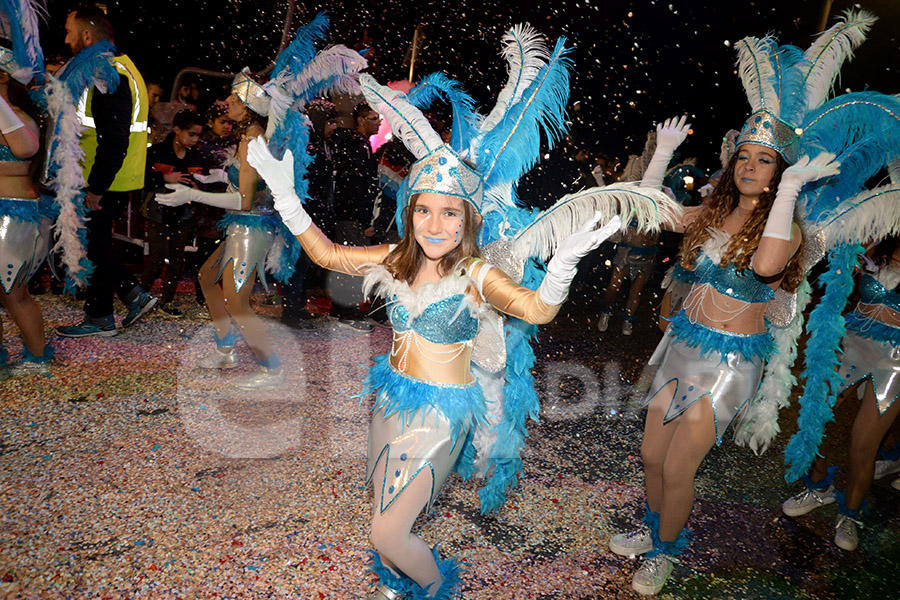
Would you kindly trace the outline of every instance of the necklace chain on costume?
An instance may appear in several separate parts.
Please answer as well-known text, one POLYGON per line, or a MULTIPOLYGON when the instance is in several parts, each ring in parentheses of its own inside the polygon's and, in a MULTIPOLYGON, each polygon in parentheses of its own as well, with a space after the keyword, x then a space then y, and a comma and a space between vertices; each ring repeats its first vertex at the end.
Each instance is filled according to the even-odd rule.
POLYGON ((876 321, 883 324, 894 327, 900 327, 896 322, 896 311, 893 310, 881 304, 866 304, 859 302, 856 308, 856 312, 867 319, 866 323, 860 326, 859 331, 864 333, 869 331, 876 321))
POLYGON ((402 332, 393 331, 393 339, 394 343, 391 352, 392 357, 400 356, 397 366, 400 372, 405 372, 408 365, 408 356, 410 350, 414 344, 420 355, 427 360, 435 364, 448 364, 460 356, 471 342, 470 340, 456 343, 449 350, 437 350, 424 347, 420 340, 420 336, 412 329, 402 332), (450 355, 448 359, 444 360, 440 360, 433 358, 428 354, 433 355, 445 356, 450 355))
POLYGON ((685 313, 692 324, 697 324, 698 320, 695 316, 699 313, 711 323, 718 322, 731 322, 742 314, 753 304, 733 298, 725 301, 725 307, 720 306, 716 301, 716 295, 709 292, 714 289, 712 285, 708 283, 703 284, 694 284, 684 302, 685 313), (728 315, 724 318, 720 316, 713 318, 705 312, 705 305, 708 297, 711 306, 722 314, 728 315), (735 309, 730 309, 728 304, 733 301, 740 305, 735 309))

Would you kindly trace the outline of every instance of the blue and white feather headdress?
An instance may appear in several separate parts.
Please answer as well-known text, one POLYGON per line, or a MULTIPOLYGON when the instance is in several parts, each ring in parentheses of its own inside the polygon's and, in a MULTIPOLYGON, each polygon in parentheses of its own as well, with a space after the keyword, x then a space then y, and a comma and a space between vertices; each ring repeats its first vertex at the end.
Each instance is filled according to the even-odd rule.
POLYGON ((8 46, 0 43, 0 69, 8 73, 19 82, 26 86, 33 78, 39 86, 44 83, 44 71, 43 54, 39 39, 38 27, 40 18, 47 18, 45 0, 0 0, 0 36, 10 42, 8 46))
MULTIPOLYGON (((805 473, 814 458, 826 422, 830 417, 828 381, 832 380, 839 342, 844 332, 840 316, 852 287, 852 270, 856 261, 855 234, 893 230, 892 219, 868 220, 875 213, 859 208, 862 197, 848 201, 862 192, 867 202, 880 198, 883 203, 889 195, 863 193, 865 182, 883 168, 900 148, 900 99, 875 92, 848 93, 828 100, 841 65, 862 42, 876 18, 866 11, 848 11, 840 22, 819 36, 806 52, 792 46, 778 46, 774 39, 747 38, 738 44, 740 72, 753 112, 736 143, 759 143, 776 149, 790 162, 803 155, 814 155, 824 151, 834 153, 841 164, 841 173, 806 185, 800 192, 794 214, 804 234, 803 270, 808 273, 825 254, 830 252, 829 269, 819 280, 825 283, 825 295, 810 317, 807 328, 811 335, 806 354, 805 387, 800 416, 801 431, 789 444, 785 454, 791 467, 786 478, 793 480, 805 473)), ((810 287, 805 280, 795 295, 779 290, 767 313, 778 351, 768 362, 761 387, 735 429, 737 442, 762 452, 780 430, 777 422, 778 410, 787 405, 790 391, 797 379, 790 373, 803 320, 802 313, 810 298, 810 287)))

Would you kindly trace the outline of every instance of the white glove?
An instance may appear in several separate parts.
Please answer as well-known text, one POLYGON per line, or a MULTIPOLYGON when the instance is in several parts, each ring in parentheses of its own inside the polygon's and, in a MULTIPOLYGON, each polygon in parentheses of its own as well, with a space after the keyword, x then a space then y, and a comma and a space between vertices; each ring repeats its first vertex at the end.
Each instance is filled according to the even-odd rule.
POLYGON ((782 174, 774 202, 770 210, 762 236, 769 237, 790 241, 794 215, 794 205, 801 188, 807 183, 839 173, 840 162, 835 160, 835 154, 822 152, 811 161, 808 156, 801 157, 796 163, 785 170, 782 174))
POLYGON ((17 130, 25 126, 24 122, 21 119, 9 105, 3 97, 0 97, 0 131, 5 135, 17 130))
POLYGON ((617 214, 600 229, 594 229, 602 216, 602 212, 598 212, 578 230, 564 239, 559 245, 555 254, 547 265, 547 272, 538 290, 540 299, 547 304, 554 305, 562 304, 567 297, 569 287, 577 271, 577 265, 582 258, 621 228, 621 219, 617 214))
POLYGON ((211 169, 208 175, 199 174, 197 173, 193 174, 194 179, 204 184, 225 183, 229 182, 226 171, 222 169, 211 169))
POLYGON ((157 194, 155 198, 157 202, 165 206, 176 207, 191 202, 195 202, 230 210, 242 210, 241 197, 240 192, 222 193, 217 193, 202 191, 180 184, 166 184, 166 187, 174 191, 163 194, 157 194))
POLYGON ((651 187, 655 189, 660 189, 669 163, 676 149, 686 138, 691 125, 686 122, 686 115, 679 118, 670 118, 657 126, 657 144, 653 156, 644 172, 641 184, 644 187, 651 187))
POLYGON ((300 235, 311 225, 312 220, 303 207, 300 199, 294 189, 293 156, 290 150, 285 151, 284 157, 281 161, 272 156, 263 138, 259 136, 250 141, 248 146, 247 159, 268 186, 274 199, 274 205, 288 229, 295 235, 300 235))
POLYGON ((699 189, 700 198, 705 199, 710 197, 715 189, 714 185, 707 183, 699 189))

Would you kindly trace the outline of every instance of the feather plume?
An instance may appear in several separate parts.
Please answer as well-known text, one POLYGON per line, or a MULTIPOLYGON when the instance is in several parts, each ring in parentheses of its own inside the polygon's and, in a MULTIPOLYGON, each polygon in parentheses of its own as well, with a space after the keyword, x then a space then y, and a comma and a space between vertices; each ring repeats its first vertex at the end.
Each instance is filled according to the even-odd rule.
POLYGON ((738 58, 737 67, 751 107, 751 112, 757 112, 765 107, 778 115, 780 111, 780 100, 776 89, 772 84, 772 80, 776 75, 776 65, 773 59, 776 55, 776 41, 770 36, 760 39, 752 37, 747 37, 735 44, 738 51, 738 58))
POLYGON ((312 60, 316 53, 316 43, 325 39, 329 25, 329 18, 325 12, 321 12, 311 21, 298 29, 292 42, 278 56, 272 72, 272 80, 300 73, 307 64, 312 60))
POLYGON ((525 91, 519 101, 508 110, 501 121, 490 130, 485 132, 478 147, 477 168, 484 176, 486 188, 504 181, 516 181, 536 163, 540 156, 540 144, 536 143, 542 131, 551 149, 565 132, 566 106, 569 95, 569 79, 571 66, 570 49, 565 47, 565 38, 560 38, 547 64, 543 66, 532 83, 525 91))
POLYGON ((414 156, 419 159, 425 156, 442 145, 443 141, 433 129, 427 119, 418 108, 410 104, 405 94, 379 84, 370 75, 363 73, 360 77, 360 87, 369 105, 387 119, 395 136, 399 137, 414 156))
POLYGON ((623 228, 636 219, 638 230, 658 231, 661 223, 678 219, 682 210, 681 206, 662 191, 643 187, 638 184, 615 184, 604 187, 592 188, 565 196, 550 208, 538 215, 531 224, 514 237, 513 250, 518 257, 525 258, 532 256, 545 260, 553 255, 559 242, 579 228, 598 211, 603 213, 601 224, 618 214, 622 220, 623 228))
POLYGON ((866 190, 841 203, 834 209, 820 218, 821 227, 825 234, 826 249, 830 250, 840 244, 848 244, 861 240, 882 239, 900 234, 900 183, 882 186, 871 190, 866 190))
POLYGON ((342 93, 355 94, 359 93, 358 81, 355 75, 367 67, 367 61, 357 52, 342 45, 335 45, 321 51, 304 66, 302 70, 283 86, 285 90, 291 98, 304 104, 316 97, 325 93, 338 94, 342 93))
POLYGON ((867 33, 877 19, 875 15, 865 10, 850 10, 845 13, 843 20, 821 34, 805 53, 807 61, 804 71, 804 82, 806 93, 806 110, 811 110, 821 105, 831 93, 843 62, 852 58, 853 51, 865 41, 867 33))
POLYGON ((508 64, 508 81, 498 95, 495 106, 480 126, 480 131, 485 132, 490 131, 502 121, 509 110, 520 98, 522 94, 531 84, 550 56, 548 48, 542 35, 526 23, 515 26, 506 33, 502 39, 504 46, 501 54, 508 64))
POLYGON ((724 170, 727 166, 736 148, 736 141, 740 133, 736 130, 730 129, 723 138, 720 150, 720 154, 719 156, 721 165, 724 170))
POLYGON ((811 289, 808 282, 804 278, 797 292, 797 308, 794 318, 787 327, 769 327, 774 339, 776 351, 772 354, 767 362, 763 378, 758 391, 750 403, 740 414, 738 423, 735 428, 735 442, 741 446, 749 447, 758 455, 764 454, 780 430, 778 422, 779 410, 789 405, 789 397, 796 380, 791 370, 797 356, 797 340, 802 332, 804 319, 803 312, 810 299, 811 289))
POLYGON ((452 108, 452 133, 450 143, 451 148, 458 153, 463 153, 469 149, 468 145, 478 134, 478 126, 479 118, 474 108, 474 101, 459 82, 448 77, 442 73, 434 72, 423 78, 409 94, 408 99, 410 103, 419 108, 424 110, 430 107, 439 97, 443 96, 452 108))

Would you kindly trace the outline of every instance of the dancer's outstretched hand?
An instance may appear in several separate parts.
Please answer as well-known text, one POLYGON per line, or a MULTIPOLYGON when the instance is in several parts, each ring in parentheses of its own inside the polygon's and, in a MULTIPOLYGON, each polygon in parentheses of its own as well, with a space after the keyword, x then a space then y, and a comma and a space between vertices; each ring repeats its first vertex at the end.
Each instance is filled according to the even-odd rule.
POLYGON ((559 305, 566 299, 569 287, 577 271, 576 267, 580 259, 596 248, 614 233, 621 228, 621 219, 617 214, 599 229, 594 229, 602 217, 602 213, 598 212, 579 229, 564 239, 559 245, 556 252, 547 266, 547 273, 538 290, 541 299, 548 304, 559 305))
POLYGON ((783 172, 779 188, 786 185, 798 189, 806 183, 839 173, 840 161, 835 160, 836 155, 828 152, 822 152, 811 160, 806 154, 783 172))
POLYGON ((228 183, 228 177, 226 171, 222 169, 210 169, 209 174, 205 175, 198 173, 193 174, 194 179, 204 184, 224 183, 228 183))
POLYGON ((182 184, 169 184, 165 187, 173 191, 162 194, 156 194, 155 198, 158 203, 166 206, 175 207, 183 205, 193 200, 192 193, 194 189, 182 184))
POLYGON ((282 160, 276 159, 269 150, 264 139, 260 136, 248 142, 247 159, 267 185, 272 192, 275 208, 281 216, 285 224, 294 235, 298 235, 307 230, 312 221, 294 190, 293 156, 290 150, 286 150, 282 160))
POLYGON ((664 150, 673 152, 686 138, 691 127, 690 123, 686 123, 686 115, 679 118, 671 118, 657 125, 657 147, 664 150))

